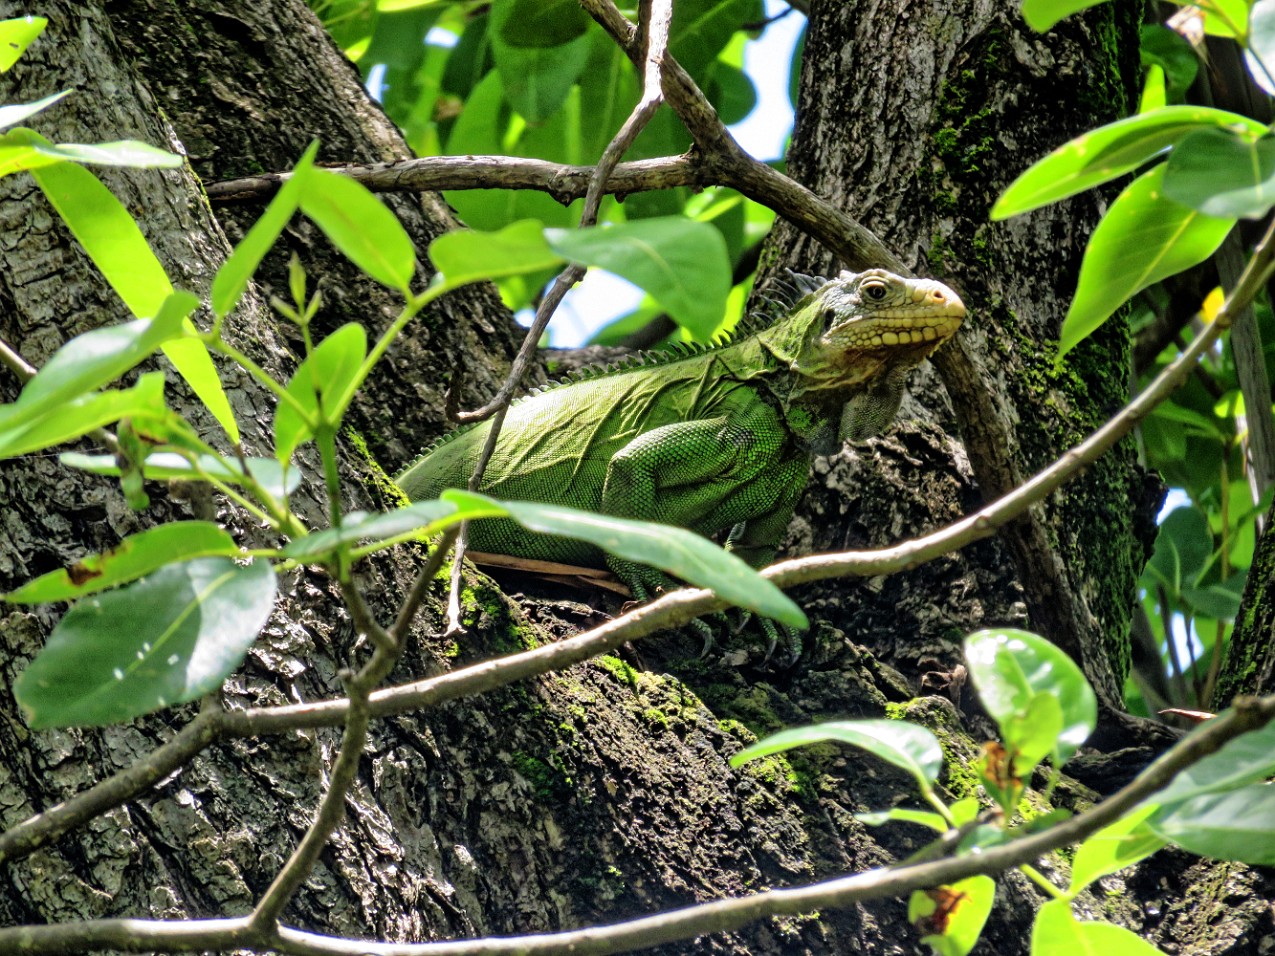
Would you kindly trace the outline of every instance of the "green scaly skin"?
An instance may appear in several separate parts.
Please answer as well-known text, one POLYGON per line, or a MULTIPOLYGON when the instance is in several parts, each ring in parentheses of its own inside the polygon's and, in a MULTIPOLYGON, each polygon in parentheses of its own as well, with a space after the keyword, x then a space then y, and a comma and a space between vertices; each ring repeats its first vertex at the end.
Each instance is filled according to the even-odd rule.
MULTIPOLYGON (((647 356, 641 363, 597 373, 532 395, 511 405, 479 490, 496 498, 542 502, 683 527, 707 535, 730 531, 726 547, 755 568, 770 563, 805 485, 811 458, 885 429, 898 409, 907 373, 957 330, 966 311, 959 297, 942 283, 871 270, 826 281, 797 277, 813 289, 769 327, 695 353, 647 356)), ((656 569, 617 559, 582 541, 529 533, 510 521, 490 520, 473 524, 469 544, 474 550, 611 570, 642 600, 670 582, 656 569)), ((394 479, 411 500, 435 499, 446 488, 465 488, 487 436, 488 422, 454 432, 394 479)))

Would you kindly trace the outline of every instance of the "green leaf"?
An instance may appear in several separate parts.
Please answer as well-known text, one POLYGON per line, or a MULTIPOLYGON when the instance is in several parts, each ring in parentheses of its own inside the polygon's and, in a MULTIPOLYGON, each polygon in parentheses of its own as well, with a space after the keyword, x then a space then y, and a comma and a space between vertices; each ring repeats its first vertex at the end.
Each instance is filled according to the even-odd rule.
POLYGON ((1275 137, 1266 136, 1255 138, 1226 129, 1207 128, 1193 132, 1178 143, 1169 156, 1164 175, 1164 193, 1170 199, 1213 217, 1260 219, 1275 203, 1275 137))
POLYGON ((1002 726, 1003 742, 1013 753, 1012 774, 1021 779, 1026 779, 1037 765, 1053 752, 1064 723, 1062 707, 1052 692, 1040 692, 1032 696, 1023 714, 1013 714, 1002 726))
POLYGON ((1125 928, 1104 922, 1078 922, 1072 914, 1069 901, 1065 899, 1054 899, 1043 904, 1037 914, 1031 935, 1031 956, 1165 956, 1160 950, 1125 928))
POLYGON ((1076 851, 1068 894, 1073 897, 1094 881, 1104 876, 1129 867, 1160 849, 1166 843, 1148 827, 1146 821, 1159 807, 1154 804, 1149 804, 1138 808, 1084 841, 1076 851))
POLYGON ((88 556, 67 569, 49 572, 3 597, 6 602, 34 604, 71 600, 135 580, 164 566, 198 557, 237 556, 241 551, 232 537, 215 523, 201 521, 176 521, 126 537, 117 546, 102 554, 88 556))
POLYGON ((0 21, 0 73, 9 70, 33 41, 43 32, 48 22, 46 18, 35 16, 26 16, 0 21))
MULTIPOLYGON (((190 293, 175 292, 160 262, 153 253, 136 222, 116 197, 89 171, 69 162, 32 170, 36 182, 104 277, 133 314, 141 318, 156 316, 163 310, 184 309, 187 316, 199 303, 190 293)), ((164 346, 165 355, 234 442, 239 440, 239 432, 210 356, 202 345, 185 343, 164 346)), ((31 134, 35 145, 49 145, 41 138, 31 134)), ((187 322, 182 327, 193 334, 194 326, 187 322)))
POLYGON ((99 726, 122 721, 210 693, 239 665, 272 610, 276 584, 271 564, 260 560, 244 565, 222 556, 169 565, 128 586, 84 599, 71 608, 52 633, 46 646, 14 683, 14 693, 31 727, 99 726))
POLYGON ((1181 97, 1194 81, 1199 69, 1199 58, 1189 41, 1173 30, 1161 24, 1147 24, 1140 29, 1140 58, 1143 66, 1157 65, 1163 69, 1169 91, 1177 102, 1181 102, 1181 97))
POLYGON ((134 140, 125 140, 96 144, 58 144, 36 147, 37 152, 56 158, 85 164, 140 168, 179 168, 184 161, 181 156, 146 143, 134 140))
POLYGON ((1230 741, 1219 750, 1202 759, 1177 775, 1169 786, 1153 798, 1168 811, 1176 804, 1199 796, 1236 790, 1249 784, 1265 780, 1275 773, 1275 722, 1244 734, 1230 741))
MULTIPOLYGON (((1245 52, 1245 62, 1254 81, 1270 95, 1275 89, 1275 79, 1270 75, 1275 69, 1275 4, 1259 0, 1252 5, 1251 12, 1249 44, 1245 52)), ((1242 0, 1231 0, 1232 3, 1238 4, 1242 0)))
POLYGON ((1164 807, 1148 821, 1150 828, 1161 837, 1199 855, 1263 866, 1275 865, 1275 785, 1263 782, 1251 784, 1226 792, 1204 794, 1164 807))
POLYGON ((109 383, 150 356, 167 341, 180 335, 182 319, 197 302, 189 293, 174 293, 153 320, 140 320, 93 330, 69 341, 53 355, 23 389, 16 402, 0 407, 0 430, 10 430, 34 421, 51 409, 109 383))
POLYGON ((940 814, 929 811, 921 811, 902 808, 893 808, 889 810, 854 814, 855 819, 869 826, 878 826, 888 822, 907 822, 925 826, 940 833, 946 832, 949 828, 946 821, 940 814))
MULTIPOLYGON (((247 480, 238 462, 205 454, 197 456, 197 467, 175 452, 161 452, 149 454, 143 465, 143 474, 147 479, 199 481, 208 479, 204 476, 232 485, 244 486, 247 480)), ((269 494, 279 500, 299 487, 301 477, 296 469, 285 471, 275 459, 247 458, 248 474, 269 494)), ((64 465, 103 476, 120 476, 120 470, 114 456, 106 455, 91 456, 78 453, 64 453, 58 457, 64 465)))
POLYGON ((725 243, 720 232, 709 224, 672 216, 582 230, 545 230, 550 248, 573 261, 602 268, 634 283, 655 298, 679 324, 700 340, 708 340, 722 319, 731 284, 731 271, 725 243))
POLYGON ((161 371, 142 375, 131 389, 81 395, 54 406, 41 415, 18 427, 0 432, 0 460, 42 450, 76 439, 96 429, 123 419, 138 419, 162 416, 166 409, 164 398, 164 376, 161 371))
POLYGON ((438 237, 429 246, 428 255, 442 276, 446 287, 452 288, 476 281, 534 272, 561 264, 564 259, 549 248, 542 224, 532 219, 510 224, 497 232, 453 231, 438 237))
POLYGON ((1002 734, 1029 715, 1036 695, 1043 693, 1054 696, 1061 706, 1063 722, 1054 753, 1057 766, 1061 766, 1088 737, 1096 725, 1097 712, 1096 697, 1079 667, 1062 651, 1038 635, 1017 629, 1002 628, 979 631, 966 637, 964 647, 967 664, 984 706, 1001 728, 1002 734))
POLYGON ((1234 621, 1238 614, 1241 601, 1241 592, 1227 588, 1220 584, 1211 584, 1205 587, 1187 587, 1182 589, 1181 597, 1196 615, 1222 621, 1234 621))
POLYGON ((732 604, 798 629, 809 627, 805 613, 780 590, 737 557, 722 549, 708 539, 681 528, 590 513, 553 505, 525 502, 496 502, 483 496, 457 490, 443 492, 442 499, 460 504, 476 502, 494 504, 506 510, 510 518, 528 530, 584 540, 609 553, 625 559, 658 568, 695 586, 709 589, 732 604))
POLYGON ((586 30, 590 21, 578 4, 555 2, 548 6, 561 7, 565 14, 555 17, 546 16, 553 11, 542 9, 548 5, 525 0, 496 0, 491 9, 491 49, 496 66, 501 75, 508 102, 530 123, 542 123, 562 107, 572 87, 582 74, 590 56, 592 41, 586 30))
POLYGON ((993 206, 991 219, 1004 219, 1062 199, 1130 172, 1196 130, 1213 127, 1234 127, 1257 136, 1265 130, 1262 124, 1235 113, 1195 106, 1171 106, 1111 123, 1071 140, 1031 166, 1012 183, 993 206))
POLYGON ((770 735, 730 758, 731 765, 736 768, 748 761, 801 746, 832 741, 846 743, 863 749, 911 774, 922 790, 927 790, 935 783, 942 768, 943 756, 939 743, 931 732, 917 725, 897 720, 876 719, 830 722, 786 730, 770 735))
MULTIPOLYGON (((27 104, 14 104, 0 106, 0 130, 12 126, 31 116, 36 114, 50 106, 71 93, 71 90, 66 90, 27 104)), ((4 56, 4 42, 0 39, 0 62, 4 56)))
POLYGON ((1023 17, 1032 29, 1042 33, 1048 30, 1061 19, 1080 11, 1099 4, 1105 0, 1023 0, 1021 10, 1023 17))
POLYGON ((1203 512, 1193 506, 1182 506, 1169 513, 1160 524, 1152 556, 1146 569, 1175 594, 1185 586, 1193 583, 1208 563, 1213 551, 1213 537, 1207 518, 1203 512))
MULTIPOLYGON (((307 411, 315 426, 325 421, 336 428, 351 397, 367 350, 366 333, 359 323, 346 323, 323 340, 299 367, 285 389, 307 411)), ((314 436, 314 427, 308 423, 291 403, 280 401, 276 407, 275 422, 276 457, 282 463, 288 462, 296 448, 314 436)))
POLYGON ((412 532, 424 538, 436 534, 461 521, 482 517, 498 517, 508 514, 503 507, 482 506, 479 502, 463 508, 453 501, 427 500, 386 513, 374 514, 358 511, 344 515, 340 528, 319 531, 293 541, 282 551, 285 556, 298 559, 309 560, 326 557, 334 553, 341 547, 361 540, 384 541, 412 532))
POLYGON ((757 0, 680 0, 674 6, 672 23, 670 29, 670 51, 686 70, 696 77, 700 77, 737 32, 747 23, 756 23, 765 19, 765 14, 757 0))
POLYGON ((269 250, 275 242, 300 204, 318 148, 317 142, 312 142, 266 209, 218 270, 212 281, 210 293, 210 304, 216 317, 220 320, 230 313, 238 303, 252 276, 269 250))
POLYGON ((908 920, 923 933, 922 942, 926 943, 940 956, 966 956, 976 945, 993 906, 996 882, 989 876, 977 875, 952 884, 933 889, 913 892, 909 901, 908 920), (944 911, 938 912, 941 902, 944 911))
POLYGON ((1093 232, 1083 258, 1077 291, 1062 327, 1059 359, 1102 325, 1128 298, 1150 285, 1203 261, 1220 246, 1236 220, 1209 216, 1167 199, 1163 194, 1164 165, 1158 166, 1138 178, 1117 198, 1093 232))
MULTIPOLYGON (((1259 0, 1209 0, 1203 3, 1194 3, 1190 0, 1171 0, 1179 6, 1196 6, 1203 17, 1204 32, 1209 35, 1243 41, 1248 39, 1255 44, 1259 42, 1250 32, 1256 33, 1259 29, 1256 23, 1250 23, 1250 4, 1254 20, 1259 14, 1259 9, 1266 5, 1259 0)), ((1268 33, 1275 25, 1268 22, 1264 27, 1268 33)))
POLYGON ((310 171, 301 194, 301 210, 316 223, 334 245, 359 268, 378 282, 409 295, 416 264, 415 250, 410 238, 396 216, 363 185, 350 178, 316 168, 310 171))

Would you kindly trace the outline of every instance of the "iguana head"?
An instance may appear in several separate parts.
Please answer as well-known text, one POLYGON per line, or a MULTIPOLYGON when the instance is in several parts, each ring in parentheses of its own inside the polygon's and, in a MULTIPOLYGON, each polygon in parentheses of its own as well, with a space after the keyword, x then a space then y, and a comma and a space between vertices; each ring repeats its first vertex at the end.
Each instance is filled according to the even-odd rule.
POLYGON ((798 304, 788 333, 799 338, 799 343, 788 339, 790 368, 800 379, 789 399, 811 399, 811 393, 829 393, 824 398, 844 400, 847 394, 875 387, 882 378, 902 383, 902 376, 956 332, 967 310, 958 295, 945 285, 934 280, 902 277, 879 268, 857 273, 844 272, 813 291, 798 304))

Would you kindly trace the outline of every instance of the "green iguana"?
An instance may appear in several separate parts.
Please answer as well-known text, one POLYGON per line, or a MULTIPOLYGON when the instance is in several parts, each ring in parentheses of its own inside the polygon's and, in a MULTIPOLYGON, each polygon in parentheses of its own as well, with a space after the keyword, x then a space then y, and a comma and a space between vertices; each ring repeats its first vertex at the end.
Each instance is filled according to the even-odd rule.
MULTIPOLYGON (((907 373, 957 330, 966 311, 960 297, 940 282, 870 270, 826 280, 794 274, 788 311, 770 325, 707 348, 649 353, 611 369, 591 370, 520 400, 510 407, 479 490, 496 498, 542 502, 684 527, 705 535, 729 531, 725 546, 755 568, 770 563, 806 483, 811 456, 834 451, 842 440, 856 440, 883 430, 897 413, 907 373)), ((594 546, 576 540, 527 532, 511 521, 493 520, 474 524, 469 542, 474 550, 611 570, 642 600, 669 582, 655 569, 607 556, 594 546)), ((491 426, 485 422, 449 434, 394 479, 410 500, 431 499, 447 488, 465 488, 491 426)))

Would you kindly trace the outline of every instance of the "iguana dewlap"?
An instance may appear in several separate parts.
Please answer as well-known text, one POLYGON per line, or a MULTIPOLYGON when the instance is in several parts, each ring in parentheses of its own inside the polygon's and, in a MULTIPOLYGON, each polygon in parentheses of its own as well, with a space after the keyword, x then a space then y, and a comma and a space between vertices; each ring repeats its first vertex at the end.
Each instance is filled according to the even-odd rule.
MULTIPOLYGON (((840 440, 864 438, 887 427, 899 407, 907 373, 957 330, 966 312, 960 297, 934 280, 903 278, 881 269, 827 279, 797 276, 799 300, 771 324, 702 350, 648 354, 621 367, 587 372, 511 405, 479 490, 496 498, 543 502, 684 527, 706 535, 729 531, 727 547, 755 568, 770 563, 806 483, 811 456, 836 450, 840 440)), ((475 550, 591 567, 609 567, 641 598, 666 583, 655 569, 608 557, 594 546, 571 539, 533 534, 508 521, 490 520, 473 524, 469 544, 475 550)), ((465 488, 491 426, 484 422, 449 435, 395 478, 411 500, 434 499, 446 488, 465 488)))

